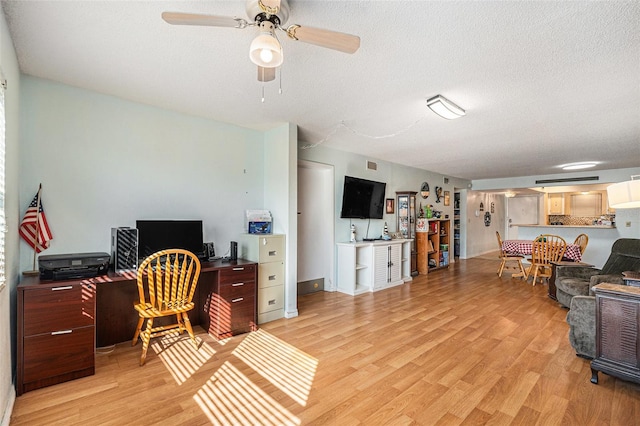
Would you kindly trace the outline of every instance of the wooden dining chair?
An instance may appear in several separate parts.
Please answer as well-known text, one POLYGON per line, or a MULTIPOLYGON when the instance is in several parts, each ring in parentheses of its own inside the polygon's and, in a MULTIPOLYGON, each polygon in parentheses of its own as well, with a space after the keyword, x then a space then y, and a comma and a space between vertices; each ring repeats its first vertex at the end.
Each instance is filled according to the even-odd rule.
POLYGON ((514 269, 519 270, 524 278, 526 274, 524 267, 522 263, 523 256, 522 255, 506 253, 503 249, 503 241, 498 231, 496 231, 496 235, 498 242, 499 250, 499 257, 501 261, 498 271, 498 276, 501 277, 504 269, 507 267, 507 262, 515 262, 518 266, 514 265, 514 269))
POLYGON ((201 265, 196 255, 186 250, 178 249, 158 251, 146 258, 140 265, 137 272, 137 282, 139 294, 139 303, 134 304, 134 309, 139 313, 139 319, 132 342, 132 347, 136 344, 139 337, 143 344, 140 365, 144 365, 149 344, 151 338, 167 334, 176 331, 180 334, 186 330, 197 350, 198 346, 187 313, 194 308, 193 298, 200 274, 201 265), (176 315, 177 323, 153 327, 154 319, 176 315), (146 319, 146 328, 142 329, 146 319))
POLYGON ((537 237, 534 241, 551 242, 558 244, 558 243, 563 244, 566 246, 566 241, 561 237, 557 235, 551 234, 542 234, 537 237))
POLYGON ((533 285, 535 286, 538 278, 544 279, 548 279, 551 277, 552 269, 552 262, 557 262, 562 260, 566 247, 566 242, 563 238, 556 236, 552 236, 557 238, 542 240, 536 239, 532 244, 532 253, 531 264, 527 271, 526 278, 533 276, 533 285))
POLYGON ((574 244, 579 246, 581 255, 584 254, 589 239, 587 234, 582 233, 577 236, 574 242, 574 244))

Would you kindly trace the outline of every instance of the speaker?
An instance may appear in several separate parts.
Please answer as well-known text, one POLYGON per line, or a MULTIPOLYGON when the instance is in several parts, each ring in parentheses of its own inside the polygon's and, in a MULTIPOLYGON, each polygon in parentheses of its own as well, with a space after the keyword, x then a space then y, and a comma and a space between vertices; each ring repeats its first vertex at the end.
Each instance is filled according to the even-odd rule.
POLYGON ((138 232, 137 228, 120 227, 111 229, 111 247, 112 263, 116 272, 120 272, 136 270, 138 266, 138 232))
POLYGON ((237 259, 237 242, 233 241, 231 241, 230 246, 230 254, 229 259, 232 261, 236 261, 237 259))

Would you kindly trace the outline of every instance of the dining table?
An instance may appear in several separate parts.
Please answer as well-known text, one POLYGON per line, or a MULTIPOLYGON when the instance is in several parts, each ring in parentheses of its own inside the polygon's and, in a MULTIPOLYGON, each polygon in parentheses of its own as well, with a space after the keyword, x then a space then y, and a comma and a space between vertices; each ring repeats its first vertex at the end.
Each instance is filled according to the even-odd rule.
MULTIPOLYGON (((531 255, 532 252, 533 240, 504 240, 502 244, 502 250, 507 254, 513 254, 526 256, 531 255)), ((582 256, 579 245, 571 243, 568 243, 564 254, 563 259, 576 262, 580 262, 582 260, 582 256)))

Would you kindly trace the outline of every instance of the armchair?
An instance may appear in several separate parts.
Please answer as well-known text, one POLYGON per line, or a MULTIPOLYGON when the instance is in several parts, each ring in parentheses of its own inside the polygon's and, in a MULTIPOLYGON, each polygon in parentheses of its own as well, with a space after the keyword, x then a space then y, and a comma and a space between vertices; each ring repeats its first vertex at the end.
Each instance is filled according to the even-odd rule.
POLYGON ((624 284, 622 272, 630 270, 635 271, 640 270, 640 239, 619 239, 613 244, 610 256, 602 269, 575 266, 557 267, 556 283, 557 291, 556 295, 560 303, 570 308, 566 320, 570 327, 569 332, 569 340, 577 355, 589 359, 593 359, 596 351, 596 300, 591 288, 596 285, 603 282, 618 284, 624 284))
POLYGON ((556 290, 557 301, 569 309, 571 305, 571 299, 575 296, 592 296, 591 287, 600 283, 605 282, 617 284, 624 284, 623 279, 622 272, 627 271, 640 271, 640 239, 632 239, 625 238, 616 240, 612 247, 610 255, 604 266, 600 269, 590 267, 570 266, 558 266, 556 270, 556 278, 555 280, 556 290))

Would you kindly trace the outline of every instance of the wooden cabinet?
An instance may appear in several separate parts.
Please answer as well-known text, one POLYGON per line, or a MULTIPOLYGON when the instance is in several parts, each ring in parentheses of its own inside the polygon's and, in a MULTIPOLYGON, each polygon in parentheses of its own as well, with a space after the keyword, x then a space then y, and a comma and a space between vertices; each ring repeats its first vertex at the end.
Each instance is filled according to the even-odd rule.
POLYGON ((411 241, 403 239, 387 241, 354 243, 338 243, 338 274, 337 291, 352 295, 376 291, 402 284, 412 280, 410 268, 410 253, 411 241))
POLYGON ((604 283, 593 287, 596 297, 596 355, 591 364, 592 375, 591 382, 598 384, 598 372, 603 372, 609 375, 640 384, 640 288, 629 286, 604 283))
POLYGON ((397 217, 397 231, 402 233, 404 239, 412 239, 411 246, 411 275, 418 275, 417 260, 417 255, 415 238, 416 234, 416 196, 417 192, 411 191, 401 191, 396 193, 397 217))
POLYGON ((219 270, 219 277, 216 290, 210 294, 211 302, 209 313, 211 319, 208 331, 214 338, 221 339, 252 331, 257 330, 256 311, 256 265, 238 265, 219 270))
POLYGON ((548 193, 548 215, 564 215, 564 193, 548 193))
POLYGON ((242 238, 242 247, 243 257, 258 263, 258 323, 261 324, 284 317, 285 257, 285 236, 277 234, 265 235, 244 234, 242 238))
POLYGON ((449 266, 450 221, 443 219, 430 219, 428 223, 428 232, 420 232, 417 239, 418 247, 419 270, 423 275, 435 269, 445 268, 449 266), (426 261, 426 265, 422 262, 426 261))
POLYGON ((73 284, 50 283, 34 285, 22 283, 18 286, 17 327, 17 377, 16 388, 18 396, 31 390, 94 374, 95 370, 95 285, 78 282, 73 284))

